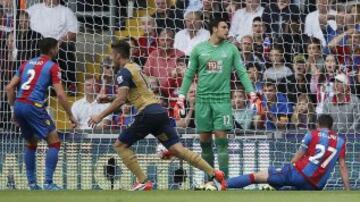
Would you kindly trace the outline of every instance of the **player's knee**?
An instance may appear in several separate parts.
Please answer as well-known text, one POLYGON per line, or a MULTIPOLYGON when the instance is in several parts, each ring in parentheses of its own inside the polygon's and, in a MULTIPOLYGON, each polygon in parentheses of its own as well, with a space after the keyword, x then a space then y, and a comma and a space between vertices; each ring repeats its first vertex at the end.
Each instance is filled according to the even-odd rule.
POLYGON ((60 149, 61 145, 61 144, 60 140, 59 142, 55 142, 55 143, 48 144, 48 147, 51 148, 60 149))
POLYGON ((172 145, 169 149, 169 150, 173 155, 178 157, 181 158, 181 156, 184 151, 184 149, 187 149, 180 143, 179 143, 172 145))
POLYGON ((37 143, 28 143, 27 142, 26 147, 31 150, 36 150, 37 148, 37 143))
POLYGON ((116 140, 116 141, 113 145, 114 150, 119 151, 123 150, 123 149, 127 148, 127 145, 118 140, 116 140))

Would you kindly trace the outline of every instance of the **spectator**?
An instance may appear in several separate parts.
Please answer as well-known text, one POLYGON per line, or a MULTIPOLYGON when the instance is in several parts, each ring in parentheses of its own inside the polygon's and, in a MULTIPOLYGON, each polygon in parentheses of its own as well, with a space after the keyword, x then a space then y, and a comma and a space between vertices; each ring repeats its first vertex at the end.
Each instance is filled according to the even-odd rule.
MULTIPOLYGON (((1 42, 5 42, 8 35, 8 33, 12 32, 13 30, 14 24, 13 19, 14 21, 14 15, 13 17, 14 11, 11 9, 13 8, 12 1, 10 0, 2 0, 0 3, 0 40, 1 42)), ((5 43, 1 43, 0 45, 0 49, 3 49, 6 45, 5 43)))
POLYGON ((38 48, 38 43, 42 36, 41 34, 37 32, 30 29, 30 22, 29 15, 28 13, 24 11, 20 11, 19 18, 19 28, 17 31, 16 47, 18 52, 17 53, 17 62, 16 66, 18 67, 19 66, 24 62, 41 54, 38 48))
POLYGON ((245 65, 249 63, 257 63, 261 68, 260 72, 261 70, 262 72, 265 68, 265 65, 263 61, 258 58, 254 53, 253 48, 253 40, 251 36, 249 35, 247 35, 242 38, 241 39, 240 44, 238 44, 238 48, 241 50, 241 54, 240 55, 242 60, 245 65))
POLYGON ((183 20, 183 16, 177 16, 174 7, 170 8, 167 2, 167 0, 155 0, 156 8, 156 12, 150 17, 152 17, 157 20, 156 21, 157 29, 158 34, 160 34, 161 30, 167 28, 165 29, 170 29, 174 32, 176 32, 184 28, 183 20))
POLYGON ((309 40, 307 43, 307 65, 311 72, 311 74, 313 74, 318 71, 323 71, 325 67, 325 62, 323 58, 322 51, 321 43, 319 39, 315 38, 309 38, 309 40))
POLYGON ((315 129, 316 114, 314 108, 314 107, 309 97, 305 94, 301 94, 298 98, 296 106, 293 114, 291 118, 291 121, 295 128, 296 129, 305 129, 310 130, 315 129))
POLYGON ((129 36, 128 38, 122 39, 129 43, 131 48, 130 57, 131 61, 142 67, 144 64, 145 66, 145 58, 140 57, 140 50, 138 42, 135 38, 129 36))
MULTIPOLYGON (((97 102, 97 93, 99 93, 99 85, 98 85, 95 77, 91 75, 87 76, 86 77, 84 83, 84 90, 85 96, 81 99, 76 101, 73 105, 71 110, 75 118, 79 124, 79 129, 91 129, 91 128, 88 124, 88 120, 89 120, 91 116, 98 114, 106 109, 110 104, 101 104, 97 102)), ((107 127, 111 124, 111 115, 107 117, 101 122, 101 123, 96 126, 96 129, 103 129, 107 127)))
POLYGON ((176 68, 172 70, 170 76, 164 86, 161 87, 161 90, 164 96, 169 97, 176 97, 178 96, 177 92, 181 85, 184 74, 187 67, 189 58, 187 56, 183 56, 176 59, 176 68))
POLYGON ((76 48, 75 47, 76 35, 78 31, 78 22, 75 13, 68 8, 61 5, 59 0, 44 0, 44 3, 39 3, 32 6, 27 10, 30 16, 30 25, 31 29, 35 31, 40 33, 44 37, 49 37, 57 39, 59 41, 60 45, 58 60, 59 65, 62 70, 62 79, 65 83, 67 85, 67 89, 70 94, 74 94, 76 91, 76 83, 75 64, 76 60, 75 55, 76 48))
POLYGON ((320 44, 324 47, 326 47, 326 39, 325 39, 323 30, 326 30, 326 25, 330 25, 333 30, 337 29, 336 28, 336 22, 334 21, 336 13, 337 12, 331 9, 331 4, 330 0, 317 0, 317 10, 310 13, 306 16, 305 23, 305 32, 309 37, 313 37, 319 39, 321 43, 320 44))
POLYGON ((270 54, 270 58, 272 65, 273 66, 267 69, 266 69, 263 75, 264 82, 265 81, 268 79, 278 82, 284 78, 289 76, 293 75, 293 73, 290 68, 285 65, 284 63, 283 52, 283 48, 280 46, 274 46, 271 51, 270 54))
MULTIPOLYGON (((196 85, 194 82, 190 88, 187 95, 186 112, 186 113, 185 117, 177 116, 176 119, 176 126, 182 128, 196 128, 194 119, 195 115, 195 102, 196 96, 195 98, 196 92, 196 85)), ((180 113, 179 110, 174 110, 175 115, 180 113)))
POLYGON ((289 123, 291 115, 292 115, 293 111, 293 104, 289 103, 287 98, 285 94, 278 92, 277 93, 276 85, 272 83, 265 83, 263 89, 264 95, 262 100, 262 104, 265 109, 266 113, 266 117, 265 128, 269 130, 282 129, 286 129, 289 123))
POLYGON ((261 74, 261 69, 262 67, 257 63, 248 63, 246 66, 247 72, 249 76, 249 77, 253 84, 256 92, 260 93, 260 94, 262 93, 263 83, 262 81, 261 83, 261 77, 260 72, 261 74))
MULTIPOLYGON (((332 20, 328 20, 326 26, 323 30, 323 36, 326 42, 326 45, 331 41, 337 36, 342 33, 343 33, 348 29, 356 27, 352 25, 354 25, 353 16, 349 13, 347 11, 345 6, 343 5, 336 5, 336 12, 335 19, 336 27, 333 27, 334 23, 334 21, 332 20)), ((325 52, 327 53, 330 51, 326 49, 325 48, 325 52)), ((326 48, 328 47, 323 47, 326 48)))
MULTIPOLYGON (((168 82, 168 78, 171 77, 171 74, 176 67, 176 62, 177 58, 182 57, 184 53, 176 49, 172 48, 174 41, 173 42, 174 34, 170 29, 164 29, 159 36, 159 41, 158 48, 151 53, 144 67, 144 73, 148 76, 153 76, 159 79, 160 85, 162 89, 170 85, 166 82, 168 82)), ((162 92, 166 94, 168 92, 162 92)))
POLYGON ((275 39, 275 43, 283 45, 285 53, 284 55, 286 64, 292 64, 294 54, 305 53, 306 47, 306 43, 309 39, 309 37, 305 34, 304 34, 302 21, 298 17, 294 16, 291 16, 296 18, 292 19, 291 17, 284 27, 284 31, 281 38, 277 38, 275 39))
POLYGON ((270 65, 269 64, 269 55, 271 48, 272 44, 272 40, 270 36, 266 32, 266 27, 264 23, 261 18, 262 17, 255 17, 252 24, 252 30, 253 46, 254 54, 263 61, 266 62, 266 66, 270 65))
POLYGON ((317 101, 319 103, 317 107, 317 111, 322 110, 325 99, 334 95, 333 88, 334 83, 335 75, 339 73, 339 67, 335 56, 330 54, 326 57, 326 61, 325 62, 326 68, 324 72, 320 72, 320 71, 313 73, 311 81, 311 92, 316 93, 317 101))
POLYGON ((335 37, 328 45, 328 46, 332 53, 338 56, 338 60, 340 64, 346 66, 352 70, 355 70, 359 68, 360 62, 360 46, 359 48, 360 40, 360 30, 352 29, 350 29, 345 32, 335 37))
POLYGON ((295 5, 293 4, 289 4, 292 2, 289 0, 277 0, 276 3, 270 3, 265 9, 263 13, 262 18, 265 23, 267 27, 267 32, 272 34, 272 38, 281 38, 284 31, 285 25, 291 20, 289 19, 296 20, 296 22, 302 21, 299 8, 295 5))
POLYGON ((157 48, 157 38, 158 36, 156 26, 157 28, 156 21, 156 20, 150 16, 146 16, 141 18, 141 27, 144 32, 144 35, 138 38, 138 42, 140 49, 141 62, 146 62, 147 59, 151 52, 157 48))
POLYGON ((228 22, 229 21, 229 17, 223 5, 223 1, 215 0, 202 0, 202 6, 203 6, 201 11, 203 19, 202 20, 204 24, 204 27, 209 30, 208 23, 209 23, 211 19, 217 18, 221 18, 228 22))
POLYGON ((251 31, 253 20, 256 17, 260 17, 263 13, 264 9, 260 4, 260 0, 245 0, 245 8, 240 9, 235 12, 234 16, 231 21, 230 32, 230 36, 231 36, 238 40, 243 38, 246 34, 247 35, 251 34, 252 30, 251 31))
POLYGON ((360 67, 355 73, 352 78, 352 83, 351 88, 352 86, 351 90, 353 91, 351 91, 354 95, 358 96, 359 99, 360 97, 360 67))
POLYGON ((353 20, 346 26, 353 26, 349 28, 357 28, 360 24, 360 4, 356 4, 352 6, 351 11, 350 13, 352 14, 352 18, 349 19, 353 20))
POLYGON ((15 63, 13 55, 13 51, 15 47, 14 44, 14 36, 12 32, 7 33, 6 41, 4 49, 0 49, 0 128, 7 129, 11 129, 9 128, 13 125, 10 124, 11 116, 11 111, 10 106, 7 101, 5 87, 9 82, 14 74, 16 70, 14 69, 15 63))
POLYGON ((188 12, 185 17, 185 29, 178 32, 175 36, 174 48, 179 50, 183 52, 187 55, 190 55, 191 51, 192 51, 193 47, 200 43, 209 39, 210 35, 209 31, 206 30, 202 28, 201 17, 201 13, 197 11, 195 12, 188 12))
POLYGON ((301 94, 306 94, 314 101, 315 99, 310 90, 311 75, 307 70, 306 61, 305 56, 301 54, 294 56, 293 67, 294 74, 290 76, 286 77, 281 80, 280 81, 278 87, 279 92, 285 93, 288 97, 290 102, 296 103, 298 95, 301 94))
POLYGON ((110 57, 105 57, 100 66, 101 70, 101 82, 100 97, 106 97, 110 95, 115 95, 116 93, 114 77, 114 72, 112 64, 112 61, 110 57))
POLYGON ((256 114, 256 110, 252 109, 250 104, 243 89, 237 89, 233 91, 232 92, 232 101, 233 115, 235 128, 237 128, 247 130, 251 128, 253 120, 254 115, 256 114))
POLYGON ((350 83, 348 77, 342 73, 335 76, 334 93, 334 97, 328 97, 325 101, 324 107, 321 113, 327 113, 331 115, 334 120, 334 125, 333 129, 338 131, 347 133, 353 130, 358 131, 360 128, 360 100, 356 96, 351 94, 349 85, 350 83))

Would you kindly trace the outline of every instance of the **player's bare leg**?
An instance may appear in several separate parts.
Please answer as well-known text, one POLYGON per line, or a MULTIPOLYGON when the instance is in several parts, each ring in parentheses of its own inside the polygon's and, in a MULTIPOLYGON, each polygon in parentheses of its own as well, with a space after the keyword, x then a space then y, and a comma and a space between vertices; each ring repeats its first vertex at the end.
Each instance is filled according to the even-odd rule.
POLYGON ((215 144, 217 149, 218 159, 219 169, 223 171, 225 175, 226 178, 228 178, 229 168, 229 160, 228 145, 227 132, 225 131, 214 131, 215 137, 215 144))
POLYGON ((220 186, 225 184, 225 180, 223 171, 216 170, 211 166, 198 154, 192 151, 191 151, 185 147, 180 143, 177 143, 171 146, 170 145, 169 151, 175 156, 181 159, 186 161, 191 165, 205 172, 210 176, 213 178, 214 184, 218 186, 219 188, 218 190, 224 190, 225 188, 225 186, 220 186), (224 189, 220 189, 223 187, 224 189))
POLYGON ((137 178, 138 183, 134 186, 132 190, 136 191, 137 190, 151 190, 152 186, 151 182, 147 182, 147 178, 141 168, 138 162, 135 153, 127 146, 128 145, 123 143, 118 140, 117 139, 114 145, 113 144, 114 149, 122 160, 124 164, 137 178))
POLYGON ((34 136, 30 139, 26 140, 26 143, 24 153, 24 159, 26 167, 26 173, 30 190, 41 190, 41 187, 37 184, 36 169, 36 152, 38 141, 34 136))
MULTIPOLYGON (((213 147, 212 132, 202 132, 199 137, 200 141, 200 145, 202 150, 201 155, 201 156, 210 166, 214 167, 214 158, 213 147)), ((207 177, 210 178, 210 176, 207 177)))
POLYGON ((61 143, 60 139, 56 130, 53 130, 46 138, 46 139, 48 146, 48 150, 46 155, 46 159, 45 166, 46 167, 45 172, 45 176, 44 189, 54 191, 62 189, 56 185, 53 182, 53 175, 55 171, 57 165, 58 159, 58 154, 60 149, 61 143))

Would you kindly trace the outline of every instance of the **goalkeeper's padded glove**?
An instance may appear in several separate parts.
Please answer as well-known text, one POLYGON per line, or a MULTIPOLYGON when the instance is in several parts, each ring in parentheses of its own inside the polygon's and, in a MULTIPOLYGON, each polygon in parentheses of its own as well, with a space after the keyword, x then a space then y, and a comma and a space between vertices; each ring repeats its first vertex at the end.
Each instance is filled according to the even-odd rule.
POLYGON ((185 117, 186 114, 185 109, 185 96, 181 94, 179 94, 177 99, 177 103, 176 103, 180 110, 179 109, 180 115, 179 113, 180 117, 185 117))

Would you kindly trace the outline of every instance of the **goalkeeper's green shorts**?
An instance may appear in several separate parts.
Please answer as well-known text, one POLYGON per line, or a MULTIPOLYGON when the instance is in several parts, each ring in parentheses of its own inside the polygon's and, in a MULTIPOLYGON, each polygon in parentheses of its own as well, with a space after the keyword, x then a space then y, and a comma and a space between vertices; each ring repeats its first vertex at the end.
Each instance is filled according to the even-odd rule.
POLYGON ((231 102, 222 102, 218 103, 195 103, 195 122, 197 130, 200 134, 202 132, 223 131, 228 131, 232 129, 233 127, 232 109, 231 102))

